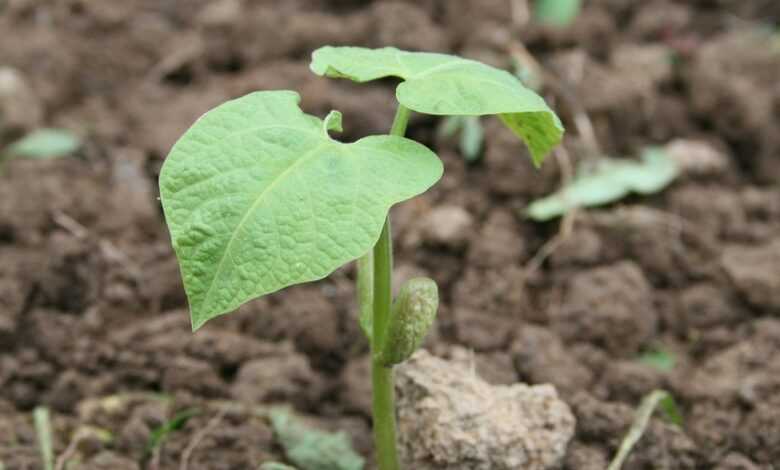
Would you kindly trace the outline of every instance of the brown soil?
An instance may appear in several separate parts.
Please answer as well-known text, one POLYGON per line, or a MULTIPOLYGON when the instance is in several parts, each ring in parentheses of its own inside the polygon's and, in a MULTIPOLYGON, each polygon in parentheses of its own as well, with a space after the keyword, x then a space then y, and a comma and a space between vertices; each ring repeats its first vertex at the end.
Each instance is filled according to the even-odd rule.
POLYGON ((85 469, 176 469, 196 434, 220 417, 189 457, 189 469, 244 469, 282 457, 261 410, 272 404, 289 404, 327 429, 347 430, 360 453, 371 455, 367 347, 357 326, 352 267, 345 267, 323 282, 295 287, 250 303, 191 335, 183 291, 158 202, 156 180, 163 159, 174 140, 198 116, 221 101, 257 89, 298 89, 306 111, 322 115, 334 107, 345 113, 345 140, 386 130, 394 108, 390 82, 361 86, 317 78, 307 70, 309 51, 324 44, 385 45, 460 53, 508 68, 515 40, 521 42, 557 77, 549 94, 570 129, 566 142, 573 161, 587 158, 588 140, 577 133, 572 116, 579 109, 588 114, 601 147, 610 154, 634 154, 642 146, 683 138, 705 143, 723 164, 695 166, 661 195, 630 199, 617 207, 579 213, 551 256, 538 266, 534 257, 559 231, 558 223, 536 224, 520 216, 529 199, 557 189, 567 169, 553 158, 539 172, 533 169, 516 139, 493 120, 484 121, 488 145, 482 162, 467 166, 452 145, 434 139, 435 118, 416 116, 410 134, 436 148, 447 166, 443 181, 425 195, 394 209, 398 277, 426 274, 437 281, 443 294, 438 329, 426 345, 439 356, 448 356, 454 344, 473 349, 478 370, 491 383, 554 383, 577 417, 577 430, 565 462, 566 470, 602 470, 615 451, 643 394, 664 387, 678 399, 686 421, 682 430, 655 419, 623 468, 773 469, 780 459, 780 92, 780 50, 760 25, 780 22, 780 3, 772 1, 593 0, 570 30, 550 31, 524 24, 506 0, 366 1, 355 0, 262 2, 235 0, 172 2, 137 0, 114 2, 0 0, 0 65, 13 68, 16 78, 0 92, 0 145, 39 126, 64 126, 81 135, 87 143, 74 159, 11 162, 0 176, 0 457, 7 470, 41 468, 31 417, 35 405, 53 409, 56 455, 74 444, 85 469), (187 408, 199 411, 155 452, 146 452, 152 430, 187 408), (640 352, 666 350, 676 357, 675 369, 664 373, 636 360, 640 352), (77 431, 86 427, 111 433, 107 442, 90 434, 73 444, 77 431))

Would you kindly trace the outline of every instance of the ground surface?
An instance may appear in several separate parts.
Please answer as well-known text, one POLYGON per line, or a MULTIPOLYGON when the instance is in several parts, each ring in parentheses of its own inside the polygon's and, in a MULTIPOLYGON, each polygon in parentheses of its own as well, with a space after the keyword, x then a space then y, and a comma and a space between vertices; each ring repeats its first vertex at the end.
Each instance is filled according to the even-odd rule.
MULTIPOLYGON (((251 413, 255 406, 289 403, 329 428, 347 430, 360 452, 370 455, 367 350, 356 323, 351 266, 322 282, 296 287, 249 304, 192 336, 179 275, 156 197, 157 171, 173 141, 197 116, 223 100, 257 89, 289 88, 302 92, 304 109, 321 116, 334 107, 345 113, 345 139, 386 131, 394 108, 390 82, 360 87, 315 77, 307 68, 309 52, 322 44, 393 45, 403 48, 452 51, 508 68, 522 42, 554 76, 548 94, 570 129, 566 147, 572 161, 584 159, 595 142, 612 155, 632 155, 645 144, 665 144, 676 138, 698 139, 722 154, 715 164, 697 164, 661 195, 626 200, 621 206, 578 214, 552 255, 539 266, 537 253, 561 231, 558 223, 535 224, 519 213, 531 199, 559 188, 566 159, 551 158, 540 173, 532 169, 520 144, 494 120, 484 121, 489 143, 482 163, 467 167, 453 145, 435 140, 435 119, 415 117, 409 133, 437 149, 445 164, 445 178, 434 190, 393 210, 398 278, 424 273, 439 282, 443 299, 438 330, 427 346, 443 357, 454 343, 473 349, 478 372, 494 383, 553 383, 574 411, 579 423, 564 466, 570 470, 602 470, 626 431, 640 397, 656 387, 670 389, 683 408, 684 430, 655 420, 624 468, 772 469, 780 459, 780 93, 780 48, 763 23, 780 21, 780 4, 773 0, 646 1, 594 0, 570 30, 549 33, 523 23, 522 2, 445 0, 427 2, 326 0, 270 2, 129 0, 122 2, 12 0, 0 3, 0 65, 13 67, 23 79, 0 102, 0 144, 41 125, 71 128, 88 142, 76 159, 13 162, 0 177, 0 460, 8 470, 41 468, 29 411, 44 404, 55 412, 55 453, 64 451, 78 428, 88 425, 111 431, 111 443, 88 439, 78 447, 88 469, 177 468, 194 435, 218 414, 218 420, 188 458, 190 469, 244 469, 280 457, 266 422, 251 413), (153 429, 187 407, 201 411, 155 453, 145 451, 153 429), (666 350, 677 359, 673 370, 664 373, 636 359, 648 350, 666 350), (586 112, 596 139, 578 133, 572 117, 586 112), (225 403, 244 402, 220 414, 225 403)), ((683 157, 700 154, 681 143, 683 157)))

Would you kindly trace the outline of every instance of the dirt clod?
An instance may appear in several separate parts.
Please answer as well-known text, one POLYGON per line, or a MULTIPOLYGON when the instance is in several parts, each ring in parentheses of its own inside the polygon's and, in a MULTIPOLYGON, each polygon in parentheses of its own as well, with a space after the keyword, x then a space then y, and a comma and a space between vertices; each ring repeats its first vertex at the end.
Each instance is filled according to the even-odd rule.
POLYGON ((745 432, 740 435, 739 445, 745 454, 750 456, 758 462, 765 464, 777 463, 780 458, 780 413, 776 400, 759 404, 746 418, 743 424, 745 432))
POLYGON ((408 466, 418 469, 470 469, 474 470, 527 468, 532 469, 553 469, 561 463, 568 443, 574 431, 575 421, 567 405, 558 399, 555 389, 551 385, 531 386, 520 384, 508 386, 491 386, 469 371, 467 363, 449 363, 433 356, 422 350, 396 370, 400 443, 408 466))
POLYGON ((728 156, 708 143, 703 141, 687 139, 675 139, 665 146, 665 149, 668 154, 676 163, 683 174, 694 177, 713 176, 720 176, 727 172, 731 167, 731 163, 728 156))
POLYGON ((727 248, 723 255, 722 262, 725 269, 741 294, 754 306, 766 311, 774 313, 780 313, 780 239, 776 239, 769 244, 757 246, 732 246, 727 248))
POLYGON ((652 289, 640 268, 630 261, 624 261, 608 267, 602 267, 580 273, 574 276, 567 282, 563 304, 560 309, 553 310, 551 320, 553 328, 567 341, 592 341, 619 355, 634 355, 655 334, 658 323, 658 316, 652 298, 652 289))
POLYGON ((283 356, 257 359, 247 362, 239 369, 232 390, 233 397, 243 402, 252 404, 293 402, 304 406, 311 402, 316 402, 323 390, 323 381, 311 368, 305 356, 295 353, 283 356))
POLYGON ((560 339, 551 330, 529 325, 521 329, 511 348, 515 366, 523 380, 533 384, 552 383, 566 398, 578 390, 586 389, 593 381, 593 374, 588 367, 583 367, 576 356, 567 351, 560 339))

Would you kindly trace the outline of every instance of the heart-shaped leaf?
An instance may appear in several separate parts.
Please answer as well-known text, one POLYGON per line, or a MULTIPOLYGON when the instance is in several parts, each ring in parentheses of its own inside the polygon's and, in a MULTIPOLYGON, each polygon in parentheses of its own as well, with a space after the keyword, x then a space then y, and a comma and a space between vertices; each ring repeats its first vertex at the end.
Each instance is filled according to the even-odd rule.
POLYGON ((365 254, 377 241, 390 206, 424 192, 441 177, 443 168, 435 154, 421 144, 396 136, 370 136, 348 145, 332 139, 326 131, 340 128, 340 113, 332 112, 324 122, 299 110, 299 95, 290 91, 257 92, 228 102, 206 113, 181 137, 167 157, 160 174, 161 200, 190 303, 193 330, 215 316, 231 311, 244 302, 294 284, 321 279, 340 266, 365 254))
POLYGON ((541 97, 526 87, 512 74, 479 62, 445 54, 403 51, 390 47, 378 49, 327 46, 314 51, 310 69, 318 75, 347 78, 360 83, 390 76, 398 77, 404 80, 397 88, 396 95, 399 102, 413 111, 436 115, 498 115, 507 126, 525 141, 531 152, 534 163, 539 165, 552 148, 560 142, 563 134, 563 126, 558 118, 541 97))

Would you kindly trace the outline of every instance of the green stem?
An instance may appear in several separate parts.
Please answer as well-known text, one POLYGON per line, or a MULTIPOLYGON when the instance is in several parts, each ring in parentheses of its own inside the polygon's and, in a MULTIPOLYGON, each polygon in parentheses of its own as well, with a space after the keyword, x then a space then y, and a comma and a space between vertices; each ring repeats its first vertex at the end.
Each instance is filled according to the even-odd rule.
POLYGON ((373 251, 369 251, 367 254, 357 260, 357 283, 358 301, 360 313, 359 321, 360 325, 369 341, 372 342, 373 332, 373 294, 374 274, 373 251))
POLYGON ((38 440, 39 449, 41 456, 44 470, 54 470, 54 460, 52 430, 50 415, 48 408, 39 406, 34 409, 33 414, 34 425, 38 440))
POLYGON ((403 136, 405 135, 408 122, 411 112, 411 110, 399 103, 393 123, 391 128, 390 135, 399 136, 403 136))
MULTIPOLYGON (((373 293, 374 309, 373 313, 372 368, 373 399, 372 406, 375 447, 379 470, 399 470, 400 466, 396 444, 396 426, 394 389, 392 368, 383 366, 376 358, 385 339, 390 318, 392 295, 392 241, 390 229, 390 219, 388 214, 379 239, 373 249, 374 278, 373 293)), ((411 111, 399 103, 391 130, 391 135, 404 136, 411 111)))
POLYGON ((386 367, 377 360, 377 355, 385 338, 390 315, 391 285, 390 277, 392 258, 388 218, 383 228, 382 234, 374 249, 374 308, 372 354, 372 372, 373 398, 372 407, 375 445, 377 462, 379 470, 396 470, 400 468, 396 445, 396 426, 393 379, 393 371, 391 367, 386 367))

